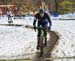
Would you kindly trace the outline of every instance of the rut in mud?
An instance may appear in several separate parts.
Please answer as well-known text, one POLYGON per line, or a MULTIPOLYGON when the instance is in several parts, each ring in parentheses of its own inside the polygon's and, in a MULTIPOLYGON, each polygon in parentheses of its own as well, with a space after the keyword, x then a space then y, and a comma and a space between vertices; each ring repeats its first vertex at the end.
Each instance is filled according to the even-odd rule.
MULTIPOLYGON (((52 31, 49 32, 49 40, 48 40, 48 46, 46 48, 44 48, 44 54, 43 54, 43 57, 38 57, 39 53, 36 53, 35 56, 32 61, 50 61, 50 60, 45 60, 45 58, 50 58, 51 57, 51 53, 56 44, 58 43, 58 39, 59 39, 59 37, 56 32, 52 31)), ((52 61, 52 60, 51 60, 52 61)))

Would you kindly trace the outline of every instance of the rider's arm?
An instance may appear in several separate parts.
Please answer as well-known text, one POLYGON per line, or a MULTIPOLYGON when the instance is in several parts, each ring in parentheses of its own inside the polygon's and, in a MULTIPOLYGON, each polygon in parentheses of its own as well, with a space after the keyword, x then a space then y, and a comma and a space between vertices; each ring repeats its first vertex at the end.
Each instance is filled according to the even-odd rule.
POLYGON ((37 14, 34 18, 33 24, 34 28, 35 32, 36 30, 36 26, 37 18, 37 14))
POLYGON ((51 20, 49 15, 48 14, 46 15, 49 22, 49 26, 53 25, 52 24, 51 20))
POLYGON ((38 13, 37 13, 34 18, 33 25, 35 28, 36 26, 37 19, 38 17, 38 13))
POLYGON ((35 16, 33 23, 33 26, 36 27, 36 22, 37 20, 35 16))

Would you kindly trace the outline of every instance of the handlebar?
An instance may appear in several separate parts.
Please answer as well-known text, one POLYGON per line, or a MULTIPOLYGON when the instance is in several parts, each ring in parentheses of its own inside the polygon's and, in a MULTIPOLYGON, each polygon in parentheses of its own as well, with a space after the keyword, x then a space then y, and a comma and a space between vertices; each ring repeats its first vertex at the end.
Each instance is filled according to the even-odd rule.
MULTIPOLYGON (((49 32, 50 32, 50 30, 43 27, 35 27, 35 29, 45 29, 49 32)), ((29 28, 30 28, 34 29, 34 27, 30 25, 31 26, 27 25, 24 27, 29 28)))

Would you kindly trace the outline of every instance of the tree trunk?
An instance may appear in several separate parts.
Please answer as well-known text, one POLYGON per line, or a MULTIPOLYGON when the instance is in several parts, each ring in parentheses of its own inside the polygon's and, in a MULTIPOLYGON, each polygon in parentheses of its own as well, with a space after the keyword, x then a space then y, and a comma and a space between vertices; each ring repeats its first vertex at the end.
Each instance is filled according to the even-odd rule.
POLYGON ((55 6, 55 10, 57 14, 58 12, 58 2, 55 0, 54 0, 55 6))

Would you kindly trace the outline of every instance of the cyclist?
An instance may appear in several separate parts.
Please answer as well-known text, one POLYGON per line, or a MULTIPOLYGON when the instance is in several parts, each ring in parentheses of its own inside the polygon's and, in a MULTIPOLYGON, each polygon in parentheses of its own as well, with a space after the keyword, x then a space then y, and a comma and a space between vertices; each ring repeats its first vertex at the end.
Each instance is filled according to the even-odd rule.
MULTIPOLYGON (((47 29, 49 29, 50 31, 52 23, 49 16, 44 10, 45 9, 39 9, 38 13, 35 15, 35 18, 33 22, 34 29, 36 32, 36 21, 37 23, 38 28, 41 26, 44 28, 46 28, 42 31, 44 31, 44 36, 45 38, 44 43, 45 41, 44 46, 47 46, 47 33, 46 29, 47 29), (49 25, 48 26, 48 24, 49 24, 49 25)), ((37 41, 37 49, 39 49, 40 34, 42 34, 39 32, 41 32, 39 28, 38 30, 37 41)))
POLYGON ((13 23, 12 19, 12 15, 11 11, 8 11, 7 13, 8 19, 8 23, 13 23))

